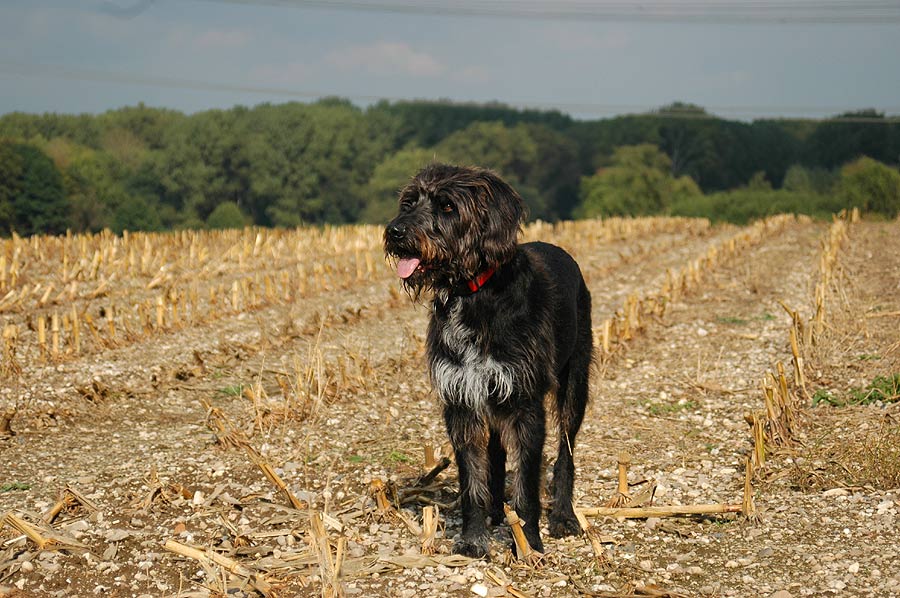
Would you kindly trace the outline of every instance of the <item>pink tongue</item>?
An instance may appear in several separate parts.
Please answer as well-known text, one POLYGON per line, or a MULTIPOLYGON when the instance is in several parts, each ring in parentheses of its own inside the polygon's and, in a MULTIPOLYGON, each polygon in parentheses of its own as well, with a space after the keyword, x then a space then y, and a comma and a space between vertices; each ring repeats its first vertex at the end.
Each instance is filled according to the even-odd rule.
POLYGON ((397 264, 397 272, 399 277, 405 279, 412 275, 420 263, 419 258, 401 258, 397 264))

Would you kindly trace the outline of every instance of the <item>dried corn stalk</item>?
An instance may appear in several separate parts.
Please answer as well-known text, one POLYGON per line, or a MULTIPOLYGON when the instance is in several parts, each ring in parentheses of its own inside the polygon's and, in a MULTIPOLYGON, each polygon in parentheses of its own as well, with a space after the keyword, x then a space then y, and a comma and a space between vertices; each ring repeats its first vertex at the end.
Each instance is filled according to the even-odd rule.
POLYGON ((198 561, 206 567, 219 566, 229 573, 243 579, 264 596, 269 597, 275 595, 271 586, 261 574, 226 556, 210 550, 204 550, 169 539, 164 543, 164 548, 172 552, 198 561))

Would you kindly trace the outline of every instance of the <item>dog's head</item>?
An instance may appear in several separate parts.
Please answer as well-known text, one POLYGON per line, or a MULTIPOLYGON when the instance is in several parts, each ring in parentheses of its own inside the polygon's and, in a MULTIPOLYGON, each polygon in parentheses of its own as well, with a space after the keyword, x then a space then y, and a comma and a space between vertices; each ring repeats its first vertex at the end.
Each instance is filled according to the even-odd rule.
POLYGON ((439 164, 432 164, 419 171, 400 193, 398 215, 387 225, 384 235, 384 246, 386 254, 397 259, 397 271, 408 290, 417 294, 424 289, 450 290, 488 270, 498 268, 513 256, 520 226, 524 218, 524 204, 518 193, 495 173, 487 169, 439 164))

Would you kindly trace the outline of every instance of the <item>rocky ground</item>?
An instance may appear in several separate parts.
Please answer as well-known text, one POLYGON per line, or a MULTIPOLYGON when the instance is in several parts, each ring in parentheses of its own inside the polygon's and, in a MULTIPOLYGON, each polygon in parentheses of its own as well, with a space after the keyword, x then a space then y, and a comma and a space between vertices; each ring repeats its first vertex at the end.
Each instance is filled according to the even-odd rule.
MULTIPOLYGON (((326 513, 325 532, 345 557, 337 591, 360 596, 878 596, 900 595, 900 413, 896 393, 876 396, 866 390, 875 378, 900 372, 900 223, 862 222, 852 224, 829 289, 827 326, 817 346, 804 348, 809 389, 817 404, 804 397, 794 444, 773 449, 753 480, 757 516, 724 515, 638 519, 591 519, 603 550, 599 559, 585 537, 545 540, 546 555, 534 565, 512 558, 508 526, 495 527, 491 561, 470 561, 448 555, 459 526, 453 465, 415 493, 416 480, 425 472, 423 446, 447 453, 439 412, 422 365, 427 309, 399 294, 390 273, 351 290, 329 292, 156 337, 151 341, 49 366, 30 366, 0 387, 0 408, 17 407, 8 432, 0 432, 0 511, 36 524, 68 486, 70 500, 51 526, 38 525, 45 538, 56 533, 62 543, 41 548, 8 523, 0 531, 0 596, 242 596, 262 590, 273 596, 317 596, 328 590, 310 543, 310 511, 326 513), (435 556, 422 556, 416 531, 424 503, 440 506, 435 556), (167 540, 225 556, 248 571, 175 554, 167 540), (270 463, 302 508, 294 509, 253 460, 270 463), (384 481, 396 508, 380 512, 371 492, 374 480, 384 481), (255 587, 243 573, 261 572, 255 587)), ((789 317, 781 303, 811 318, 825 224, 792 222, 704 275, 703 280, 612 355, 596 364, 590 407, 575 450, 577 507, 603 506, 616 494, 616 455, 630 454, 630 481, 654 480, 656 505, 741 503, 745 461, 754 446, 744 414, 764 408, 760 382, 779 360, 790 367, 789 317)), ((595 324, 612 314, 631 293, 643 297, 659 289, 669 270, 676 270, 741 231, 727 227, 590 242, 568 246, 582 264, 594 301, 595 324)))

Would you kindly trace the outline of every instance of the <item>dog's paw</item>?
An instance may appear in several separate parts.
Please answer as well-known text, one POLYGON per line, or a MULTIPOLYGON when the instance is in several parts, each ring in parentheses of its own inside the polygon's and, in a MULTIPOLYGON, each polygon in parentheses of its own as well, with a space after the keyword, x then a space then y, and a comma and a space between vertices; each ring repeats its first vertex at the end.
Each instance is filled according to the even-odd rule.
POLYGON ((489 558, 489 544, 487 536, 472 538, 461 538, 455 541, 452 547, 452 553, 474 558, 489 558))
POLYGON ((577 519, 574 514, 565 514, 558 516, 550 515, 548 523, 549 534, 555 538, 560 538, 579 534, 583 531, 577 519))

